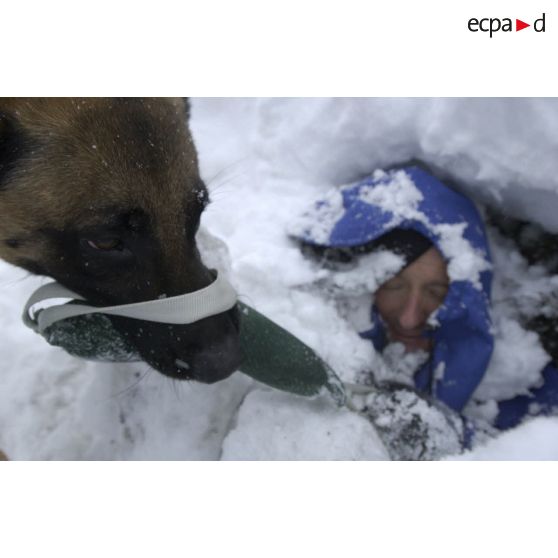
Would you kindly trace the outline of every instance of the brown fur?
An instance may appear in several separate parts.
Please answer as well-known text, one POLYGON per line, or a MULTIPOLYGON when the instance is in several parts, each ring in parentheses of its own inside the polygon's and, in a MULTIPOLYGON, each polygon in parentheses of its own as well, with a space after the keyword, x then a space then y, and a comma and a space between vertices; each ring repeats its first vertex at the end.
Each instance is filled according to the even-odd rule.
MULTIPOLYGON (((0 100, 0 258, 33 272, 50 276, 97 304, 119 304, 180 294, 201 288, 211 282, 211 276, 200 260, 194 238, 208 193, 199 175, 196 150, 187 126, 188 106, 182 99, 136 99, 18 98, 0 100), (89 242, 122 240, 126 250, 92 250, 89 242)), ((219 368, 214 374, 199 369, 185 376, 210 381, 228 375, 239 360, 235 332, 218 316, 186 328, 194 349, 184 352, 179 340, 187 331, 183 328, 144 324, 158 343, 146 338, 136 342, 150 363, 169 375, 185 378, 184 370, 174 371, 170 359, 162 353, 185 357, 204 353, 205 369, 219 368), (221 366, 207 365, 210 351, 223 353, 225 345, 232 361, 221 366), (169 348, 161 327, 175 333, 169 348), (159 357, 148 357, 155 350, 159 357)), ((138 321, 120 320, 119 327, 137 338, 138 321)))

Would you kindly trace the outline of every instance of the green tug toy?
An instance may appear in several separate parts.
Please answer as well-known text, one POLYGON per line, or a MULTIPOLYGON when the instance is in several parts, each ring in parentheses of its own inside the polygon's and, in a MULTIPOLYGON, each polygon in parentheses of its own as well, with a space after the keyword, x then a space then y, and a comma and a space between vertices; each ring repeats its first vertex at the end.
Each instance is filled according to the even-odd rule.
MULTIPOLYGON (((199 301, 200 291, 172 299, 108 308, 97 308, 84 305, 77 295, 56 284, 50 284, 38 290, 30 299, 26 306, 23 317, 26 324, 44 337, 49 344, 63 348, 70 354, 83 359, 110 362, 128 362, 142 360, 136 350, 113 326, 107 314, 131 315, 130 307, 134 308, 136 318, 148 306, 150 315, 156 314, 163 303, 167 307, 162 313, 173 314, 169 307, 174 301, 173 312, 178 302, 180 311, 184 313, 184 305, 199 301), (73 300, 68 303, 32 312, 32 307, 39 302, 51 298, 59 298, 60 294, 73 300)), ((338 405, 344 405, 346 398, 343 384, 332 369, 309 347, 293 335, 251 307, 237 300, 234 294, 234 304, 238 305, 240 313, 240 341, 243 358, 240 371, 271 387, 303 396, 313 396, 328 392, 338 405)), ((224 278, 204 290, 204 315, 226 306, 231 307, 231 293, 222 285, 224 278), (218 289, 218 282, 222 292, 215 293, 218 289)), ((167 321, 160 318, 156 321, 167 321)))

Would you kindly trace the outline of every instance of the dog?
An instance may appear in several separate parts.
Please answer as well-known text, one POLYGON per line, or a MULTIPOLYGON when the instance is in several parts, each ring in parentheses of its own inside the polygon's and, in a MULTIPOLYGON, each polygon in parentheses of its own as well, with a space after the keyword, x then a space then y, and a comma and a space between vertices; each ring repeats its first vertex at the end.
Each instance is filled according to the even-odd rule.
MULTIPOLYGON (((97 306, 125 304, 184 294, 203 288, 214 280, 215 274, 202 263, 195 238, 202 212, 209 202, 208 191, 199 174, 197 154, 189 128, 189 102, 183 99, 95 98, 0 98, 0 258, 35 274, 49 276, 97 306)), ((114 325, 137 349, 143 360, 162 373, 173 378, 212 383, 228 377, 240 364, 238 309, 234 309, 189 325, 170 325, 111 316, 114 325)))

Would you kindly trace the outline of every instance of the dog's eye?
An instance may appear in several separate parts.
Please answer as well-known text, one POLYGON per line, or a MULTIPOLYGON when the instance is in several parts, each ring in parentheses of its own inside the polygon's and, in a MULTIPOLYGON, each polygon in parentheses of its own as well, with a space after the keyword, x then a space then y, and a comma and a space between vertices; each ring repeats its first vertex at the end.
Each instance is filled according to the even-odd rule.
POLYGON ((119 239, 115 238, 109 239, 87 240, 87 244, 92 248, 96 250, 103 251, 121 251, 123 248, 123 244, 119 239))

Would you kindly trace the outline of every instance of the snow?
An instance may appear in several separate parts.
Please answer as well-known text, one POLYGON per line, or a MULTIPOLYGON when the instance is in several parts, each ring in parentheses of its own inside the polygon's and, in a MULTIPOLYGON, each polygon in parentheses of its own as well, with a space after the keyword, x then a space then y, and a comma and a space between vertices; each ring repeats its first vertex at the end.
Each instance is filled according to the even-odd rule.
POLYGON ((449 256, 448 269, 447 271, 451 281, 470 280, 477 289, 481 290, 480 274, 491 267, 480 250, 474 250, 465 239, 463 235, 467 225, 465 224, 446 224, 433 227, 440 236, 440 247, 443 253, 449 256))
POLYGON ((260 115, 257 153, 262 153, 275 169, 283 175, 302 177, 314 183, 343 184, 370 173, 374 169, 415 158, 423 159, 460 182, 464 192, 483 201, 499 203, 506 212, 541 224, 549 230, 558 231, 554 210, 558 188, 558 162, 555 156, 557 147, 558 99, 500 98, 436 99, 420 98, 354 99, 310 99, 266 100, 258 102, 253 110, 260 115), (524 192, 527 188, 532 194, 527 201, 524 192))
MULTIPOLYGON (((201 170, 213 198, 201 221, 204 227, 226 244, 204 239, 203 257, 228 267, 228 277, 244 300, 306 342, 348 382, 354 382, 364 370, 371 370, 384 358, 355 333, 368 316, 355 312, 373 289, 401 266, 399 259, 377 253, 366 265, 371 272, 362 278, 355 272, 327 273, 304 257, 287 234, 296 218, 333 187, 350 182, 383 167, 415 158, 425 160, 478 203, 491 205, 557 233, 558 185, 558 99, 365 99, 194 99, 191 125, 200 155, 201 170)), ((0 311, 2 370, 0 377, 0 448, 12 459, 382 459, 389 457, 373 426, 364 416, 336 406, 325 398, 307 399, 271 390, 240 373, 212 386, 174 381, 162 376, 143 364, 101 364, 78 360, 51 346, 22 325, 20 316, 27 297, 44 281, 0 261, 0 311)), ((471 413, 487 419, 494 411, 494 398, 522 393, 540 380, 540 368, 548 358, 535 334, 527 333, 520 322, 543 312, 557 315, 551 293, 558 287, 558 280, 539 266, 530 266, 510 242, 491 227, 489 233, 494 263, 494 308, 496 348, 490 368, 471 405, 471 413)), ((498 436, 453 459, 558 459, 558 418, 538 418, 498 436)), ((478 262, 465 262, 451 273, 479 270, 478 262)), ((405 359, 401 359, 401 379, 408 375, 405 359)))
POLYGON ((272 392, 266 389, 257 389, 247 396, 241 407, 235 424, 224 442, 222 460, 256 459, 261 460, 320 460, 329 459, 352 460, 356 459, 385 460, 389 459, 389 455, 372 425, 358 415, 346 409, 339 409, 325 400, 310 400, 276 391, 272 392))
MULTIPOLYGON (((405 219, 412 220, 416 219, 420 220, 424 219, 423 214, 417 211, 419 204, 423 199, 423 195, 414 184, 410 178, 403 171, 397 171, 392 180, 373 188, 368 186, 363 188, 360 193, 360 199, 367 203, 381 207, 384 211, 392 213, 393 217, 392 221, 386 225, 386 229, 390 229, 396 227, 405 219)), ((373 174, 375 180, 381 180, 387 177, 387 173, 381 170, 375 170, 373 174)))
POLYGON ((478 447, 461 455, 445 458, 450 460, 558 460, 558 417, 540 417, 527 421, 521 425, 508 431, 478 447))

